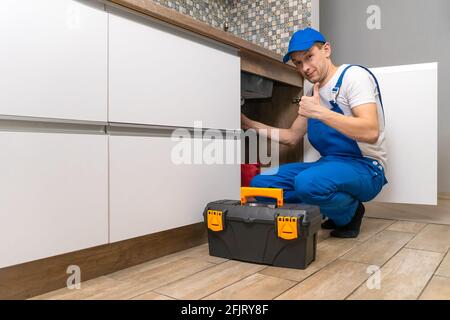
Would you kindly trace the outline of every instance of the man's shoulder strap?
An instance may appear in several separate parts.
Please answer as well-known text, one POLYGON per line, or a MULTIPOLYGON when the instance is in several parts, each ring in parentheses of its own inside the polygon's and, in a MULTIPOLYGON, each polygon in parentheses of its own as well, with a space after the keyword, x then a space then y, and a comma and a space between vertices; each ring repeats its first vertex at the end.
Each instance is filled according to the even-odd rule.
POLYGON ((363 66, 359 65, 349 65, 345 67, 345 68, 341 73, 338 79, 338 80, 332 90, 333 100, 333 102, 336 102, 337 97, 339 93, 346 71, 350 68, 355 66, 358 67, 362 68, 368 72, 373 78, 375 81, 382 109, 383 109, 383 119, 384 117, 384 110, 381 93, 380 87, 377 79, 373 73, 367 68, 363 66))

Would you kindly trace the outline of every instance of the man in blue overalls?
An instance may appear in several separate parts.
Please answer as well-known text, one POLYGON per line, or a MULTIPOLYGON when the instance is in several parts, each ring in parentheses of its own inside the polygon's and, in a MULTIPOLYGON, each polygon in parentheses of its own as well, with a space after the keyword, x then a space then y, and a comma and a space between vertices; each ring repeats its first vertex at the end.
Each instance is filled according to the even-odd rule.
POLYGON ((311 144, 322 156, 318 161, 307 163, 289 163, 254 177, 250 184, 254 187, 283 188, 286 202, 301 202, 319 206, 323 215, 329 218, 321 226, 326 229, 333 229, 331 236, 345 238, 353 238, 358 236, 365 209, 362 203, 373 199, 387 182, 385 175, 387 159, 384 135, 384 115, 379 85, 374 75, 364 67, 349 65, 335 66, 331 60, 331 47, 322 34, 311 28, 298 31, 292 36, 284 62, 292 60, 299 73, 314 85, 312 92, 303 97, 299 103, 298 116, 289 129, 280 129, 268 126, 241 115, 242 129, 256 129, 261 134, 266 131, 271 138, 271 130, 279 129, 279 143, 290 145, 297 145, 306 133, 311 144))

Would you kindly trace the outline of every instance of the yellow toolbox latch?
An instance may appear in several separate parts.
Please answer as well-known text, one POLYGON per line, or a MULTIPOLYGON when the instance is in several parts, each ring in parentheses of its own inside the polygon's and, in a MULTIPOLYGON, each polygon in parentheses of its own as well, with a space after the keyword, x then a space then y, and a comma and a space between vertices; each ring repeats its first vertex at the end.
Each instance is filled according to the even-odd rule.
POLYGON ((216 232, 224 230, 223 229, 224 224, 223 220, 224 220, 223 212, 218 210, 208 210, 207 213, 207 224, 209 229, 216 232))
POLYGON ((282 216, 278 216, 277 219, 277 233, 280 238, 288 240, 297 239, 298 237, 298 218, 296 217, 282 216))

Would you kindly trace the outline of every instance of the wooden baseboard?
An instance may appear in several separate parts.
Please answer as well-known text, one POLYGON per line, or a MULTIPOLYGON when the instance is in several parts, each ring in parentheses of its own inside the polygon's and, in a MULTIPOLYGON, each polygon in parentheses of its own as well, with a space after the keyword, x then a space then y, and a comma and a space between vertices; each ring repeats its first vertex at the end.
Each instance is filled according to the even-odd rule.
POLYGON ((186 226, 114 243, 99 246, 43 259, 25 263, 0 269, 0 299, 25 299, 54 290, 65 287, 67 280, 70 275, 66 273, 68 266, 73 265, 79 266, 81 271, 81 281, 85 281, 148 261, 157 258, 202 244, 207 241, 207 235, 204 223, 197 223, 186 226))
POLYGON ((450 200, 450 193, 438 193, 438 199, 441 200, 450 200))

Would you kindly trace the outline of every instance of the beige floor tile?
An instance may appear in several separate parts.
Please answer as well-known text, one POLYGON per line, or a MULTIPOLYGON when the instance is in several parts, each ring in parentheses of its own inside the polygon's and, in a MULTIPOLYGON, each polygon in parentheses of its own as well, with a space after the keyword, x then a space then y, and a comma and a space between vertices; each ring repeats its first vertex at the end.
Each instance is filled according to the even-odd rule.
POLYGON ((391 220, 382 219, 364 218, 361 226, 361 230, 359 236, 355 239, 362 242, 364 242, 371 238, 371 237, 385 229, 397 221, 391 220))
POLYGON ((421 295, 419 300, 450 300, 450 278, 437 276, 434 276, 421 295))
POLYGON ((409 249, 404 248, 383 266, 380 270, 380 289, 370 289, 365 285, 361 285, 348 299, 385 299, 389 300, 400 299, 417 299, 422 290, 433 275, 435 270, 443 258, 443 254, 434 252, 409 249))
POLYGON ((330 238, 320 242, 317 246, 316 260, 309 265, 305 270, 294 269, 290 268, 269 267, 260 272, 262 274, 299 282, 308 277, 344 254, 361 243, 357 241, 349 239, 344 239, 330 238))
POLYGON ((80 290, 59 290, 52 295, 48 294, 47 299, 88 299, 92 300, 103 299, 110 299, 119 300, 130 299, 138 295, 146 293, 155 288, 182 278, 216 265, 205 261, 187 257, 181 257, 178 259, 163 263, 154 264, 153 267, 140 272, 132 271, 127 274, 121 271, 121 276, 119 280, 109 276, 105 276, 82 283, 80 290))
POLYGON ((205 261, 216 264, 225 262, 229 260, 224 258, 212 256, 209 253, 209 247, 207 243, 187 250, 182 251, 173 255, 178 256, 180 256, 196 258, 205 260, 205 261))
POLYGON ((173 298, 162 295, 152 292, 148 292, 141 295, 135 297, 130 300, 174 300, 173 298))
POLYGON ((384 230, 371 238, 362 244, 354 248, 342 257, 342 259, 373 265, 381 266, 393 256, 409 241, 415 236, 411 233, 384 230))
POLYGON ((115 285, 105 288, 102 290, 98 290, 94 293, 83 297, 82 300, 128 300, 136 296, 149 292, 153 286, 151 285, 149 286, 144 282, 128 281, 124 282, 116 280, 115 285))
POLYGON ((130 274, 137 273, 151 269, 158 265, 165 264, 171 262, 175 262, 180 259, 184 257, 188 257, 207 262, 216 264, 224 262, 229 260, 221 258, 210 256, 209 254, 208 243, 185 250, 181 251, 146 262, 126 269, 121 270, 109 275, 111 277, 115 279, 120 280, 129 276, 130 274))
POLYGON ((136 280, 136 278, 147 279, 150 277, 156 278, 163 278, 172 272, 171 277, 180 278, 207 268, 211 267, 215 264, 208 262, 204 259, 185 257, 181 255, 180 256, 176 256, 166 259, 157 259, 160 261, 154 262, 150 262, 126 269, 125 269, 106 275, 110 278, 123 281, 126 280, 136 280))
POLYGON ((70 299, 85 300, 128 300, 136 296, 145 294, 149 292, 154 286, 153 282, 149 284, 144 281, 121 281, 109 279, 113 281, 109 285, 96 288, 96 290, 91 290, 82 294, 82 295, 71 296, 70 299))
POLYGON ((189 257, 179 257, 179 258, 168 262, 160 263, 154 265, 143 270, 138 271, 134 270, 127 272, 127 270, 123 270, 118 272, 107 275, 108 277, 122 281, 130 281, 145 282, 148 288, 153 289, 186 277, 213 266, 216 265, 205 261, 189 257))
POLYGON ((319 243, 329 238, 330 238, 330 234, 331 230, 320 229, 318 232, 317 242, 319 243))
MULTIPOLYGON (((137 296, 146 294, 150 292, 155 287, 157 283, 172 283, 177 278, 173 278, 168 274, 166 274, 166 279, 162 282, 158 280, 154 281, 155 280, 151 277, 147 280, 137 280, 117 281, 118 283, 116 286, 108 288, 93 295, 91 295, 83 299, 98 300, 104 299, 113 300, 128 300, 132 298, 137 296)), ((155 293, 159 293, 154 291, 153 291, 155 293)))
POLYGON ((200 299, 230 285, 259 271, 266 267, 263 265, 253 264, 236 261, 227 261, 186 278, 169 284, 160 288, 153 290, 158 293, 179 299, 200 299))
MULTIPOLYGON (((131 274, 142 272, 153 268, 156 266, 176 261, 182 258, 182 257, 189 256, 188 252, 189 254, 193 250, 197 250, 198 246, 193 248, 181 251, 168 255, 139 264, 128 268, 117 271, 108 275, 108 276, 117 280, 121 280, 127 277, 131 274)), ((205 245, 202 245, 198 247, 205 247, 205 245)), ((206 259, 199 258, 204 261, 206 261, 206 259)))
POLYGON ((330 299, 337 300, 344 299, 354 290, 369 277, 367 270, 368 265, 344 260, 337 260, 315 274, 284 293, 275 299, 288 300, 321 300, 330 299))
POLYGON ((32 298, 32 300, 79 300, 83 299, 88 298, 100 292, 107 290, 112 287, 115 287, 120 284, 118 281, 103 276, 90 280, 81 283, 80 289, 72 289, 64 288, 60 289, 47 293, 32 298))
POLYGON ((428 224, 415 222, 407 221, 397 221, 386 229, 386 230, 402 232, 413 233, 417 234, 419 232, 428 224))
POLYGON ((292 281, 264 275, 260 274, 254 274, 232 285, 204 298, 206 300, 270 300, 279 295, 297 283, 292 281))
POLYGON ((444 258, 435 274, 440 276, 449 277, 450 279, 450 251, 449 251, 444 258))
POLYGON ((128 278, 133 275, 142 272, 144 272, 151 269, 156 267, 157 266, 166 264, 175 261, 181 258, 175 257, 177 258, 168 258, 164 257, 166 258, 160 258, 153 260, 124 269, 108 274, 107 276, 116 280, 120 280, 128 278))
POLYGON ((107 277, 123 281, 129 280, 150 281, 155 281, 157 286, 161 286, 160 281, 164 281, 169 277, 175 280, 186 277, 197 272, 215 265, 214 263, 207 262, 202 259, 198 259, 189 257, 181 257, 181 256, 174 259, 151 265, 148 265, 144 268, 131 270, 127 269, 121 270, 107 275, 107 277))
MULTIPOLYGON (((364 218, 362 223, 360 235, 355 239, 362 242, 367 240, 374 235, 379 232, 386 228, 395 222, 394 220, 380 219, 368 218, 364 218)), ((320 242, 329 238, 330 238, 330 232, 333 230, 328 230, 320 229, 318 233, 318 242, 320 242)))
POLYGON ((429 224, 410 241, 406 246, 406 247, 414 249, 425 250, 445 253, 450 247, 450 226, 442 225, 429 224))

